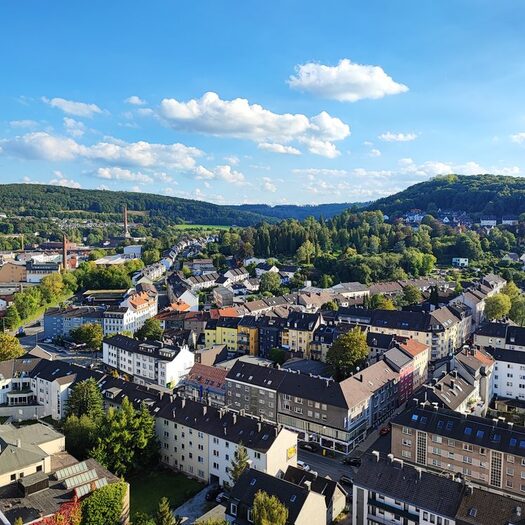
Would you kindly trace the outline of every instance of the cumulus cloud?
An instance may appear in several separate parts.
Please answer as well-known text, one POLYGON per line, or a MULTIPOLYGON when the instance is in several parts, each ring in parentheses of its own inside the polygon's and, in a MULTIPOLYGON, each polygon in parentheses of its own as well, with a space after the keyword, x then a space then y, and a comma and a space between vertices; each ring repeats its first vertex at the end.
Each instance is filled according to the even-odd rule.
POLYGON ((66 178, 60 171, 55 171, 54 176, 49 182, 49 184, 63 187, 76 188, 81 188, 81 184, 74 180, 66 178))
POLYGON ((299 155, 302 153, 298 149, 291 146, 286 146, 281 144, 275 143, 269 143, 265 142, 267 143, 262 143, 258 144, 258 148, 262 150, 269 151, 282 154, 299 155))
POLYGON ((525 143, 525 132, 522 132, 518 133, 511 135, 511 140, 516 143, 521 144, 525 143))
POLYGON ((380 150, 376 148, 372 148, 369 153, 369 156, 374 158, 379 157, 380 157, 382 153, 381 152, 380 150))
POLYGON ((55 161, 66 161, 81 158, 103 162, 115 165, 148 168, 163 167, 181 170, 192 170, 196 165, 196 159, 204 154, 201 150, 178 143, 170 144, 158 144, 141 141, 133 143, 110 139, 87 146, 79 143, 73 139, 44 132, 33 132, 10 139, 0 140, 0 153, 22 158, 55 161))
POLYGON ((240 161, 240 160, 237 156, 233 155, 228 156, 224 157, 224 160, 229 164, 233 166, 238 165, 240 161))
POLYGON ((59 109, 67 114, 82 117, 91 117, 95 114, 98 114, 103 112, 101 108, 95 104, 68 100, 56 97, 51 99, 44 97, 42 99, 46 104, 59 109))
POLYGON ((273 181, 268 177, 263 177, 262 182, 263 180, 262 187, 264 191, 266 191, 274 193, 277 191, 277 188, 273 181))
POLYGON ((403 174, 411 174, 423 177, 430 177, 438 175, 450 174, 454 173, 466 175, 473 175, 491 173, 502 175, 519 175, 521 171, 518 166, 483 166, 476 162, 470 161, 458 164, 439 161, 428 161, 418 164, 411 158, 404 158, 399 161, 400 171, 403 174))
POLYGON ((232 169, 232 167, 228 165, 222 165, 216 167, 214 171, 216 177, 219 179, 231 184, 243 184, 245 181, 245 176, 240 172, 232 169))
POLYGON ((388 142, 407 142, 415 140, 417 138, 417 134, 413 133, 394 133, 389 131, 381 134, 378 138, 383 141, 388 142))
POLYGON ((159 115, 172 127, 179 130, 203 133, 211 135, 247 139, 261 144, 274 143, 285 145, 294 142, 305 145, 309 151, 315 154, 333 157, 338 154, 334 142, 342 140, 351 134, 349 126, 340 120, 324 112, 310 118, 302 114, 277 114, 257 104, 250 104, 247 99, 222 100, 216 93, 208 92, 199 99, 193 99, 186 102, 173 99, 163 99, 160 106, 159 115))
POLYGON ((70 135, 74 137, 80 137, 84 135, 86 129, 85 125, 81 122, 69 117, 64 117, 63 121, 66 132, 70 135))
POLYGON ((344 102, 353 102, 363 99, 380 99, 387 95, 393 95, 408 91, 408 86, 395 82, 380 66, 365 65, 354 63, 347 59, 342 59, 335 67, 311 62, 296 66, 296 75, 289 76, 288 83, 291 88, 311 93, 322 98, 332 99, 344 102))
POLYGON ((139 172, 134 172, 130 170, 117 167, 106 167, 104 168, 99 168, 96 172, 97 177, 108 180, 131 181, 145 183, 152 183, 154 179, 150 176, 139 172))
POLYGON ((137 106, 141 106, 146 104, 146 101, 135 95, 128 97, 124 102, 131 105, 137 106))

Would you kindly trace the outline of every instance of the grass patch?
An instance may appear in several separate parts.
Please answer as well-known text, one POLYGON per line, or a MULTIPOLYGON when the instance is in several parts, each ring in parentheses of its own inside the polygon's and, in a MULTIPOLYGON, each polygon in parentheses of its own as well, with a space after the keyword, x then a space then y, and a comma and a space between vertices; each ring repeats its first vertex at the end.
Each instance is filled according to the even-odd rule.
POLYGON ((172 472, 168 470, 161 470, 159 471, 153 471, 134 476, 128 480, 130 484, 130 499, 131 515, 137 512, 153 513, 156 511, 160 498, 164 496, 169 499, 173 510, 192 497, 198 492, 204 488, 204 485, 197 481, 186 477, 182 474, 172 472))

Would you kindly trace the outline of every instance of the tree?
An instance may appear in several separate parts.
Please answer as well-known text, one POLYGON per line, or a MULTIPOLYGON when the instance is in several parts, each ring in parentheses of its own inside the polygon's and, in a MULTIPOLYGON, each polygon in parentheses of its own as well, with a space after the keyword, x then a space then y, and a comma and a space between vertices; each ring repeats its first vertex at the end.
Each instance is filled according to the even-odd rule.
POLYGON ((275 363, 281 365, 286 361, 286 354, 284 350, 280 348, 272 348, 269 352, 269 359, 270 359, 275 363))
POLYGON ((370 297, 369 305, 371 309, 394 310, 396 309, 394 304, 392 300, 388 298, 381 294, 375 294, 370 297))
POLYGON ((196 525, 229 525, 229 523, 227 520, 220 518, 213 518, 202 521, 200 521, 196 522, 196 525))
POLYGON ((12 306, 8 307, 6 312, 5 321, 5 328, 14 329, 21 325, 21 319, 16 306, 12 305, 12 306))
POLYGON ((517 285, 512 281, 509 281, 504 287, 501 292, 506 295, 512 300, 516 299, 520 294, 521 292, 517 285))
POLYGON ((403 293, 403 299, 405 303, 409 305, 418 304, 422 301, 423 298, 420 290, 416 287, 412 285, 409 285, 404 288, 403 293))
POLYGON ((276 496, 271 496, 263 491, 259 490, 256 494, 253 503, 253 508, 252 512, 254 525, 286 525, 288 517, 288 510, 276 496))
POLYGON ((323 304, 321 308, 322 310, 337 311, 338 311, 339 307, 337 303, 335 301, 331 300, 326 303, 323 304))
POLYGON ((98 431, 99 429, 97 421, 92 419, 87 415, 82 415, 80 418, 75 415, 71 415, 66 418, 62 430, 66 439, 66 450, 71 454, 78 459, 84 459, 88 457, 88 451, 95 445, 98 431))
POLYGON ((511 302, 510 298, 506 295, 502 293, 499 293, 487 298, 485 301, 485 316, 490 320, 500 319, 506 316, 509 312, 511 308, 511 302))
POLYGON ((47 303, 51 303, 57 299, 64 291, 64 284, 61 273, 53 273, 44 277, 43 277, 40 283, 40 288, 42 295, 43 300, 47 303))
POLYGON ((519 296, 512 301, 512 305, 509 313, 509 317, 516 323, 521 326, 525 325, 525 296, 519 296))
POLYGON ((144 403, 138 412, 128 399, 126 397, 119 408, 110 407, 101 420, 100 428, 95 447, 91 452, 92 456, 104 466, 118 475, 124 475, 136 468, 143 467, 152 462, 157 452, 157 444, 155 438, 155 422, 144 403))
POLYGON ((231 465, 228 469, 228 473, 232 482, 232 486, 236 483, 244 471, 248 468, 249 462, 249 458, 247 450, 242 443, 239 443, 231 461, 231 465))
POLYGON ((82 525, 120 525, 124 498, 127 488, 123 480, 118 482, 106 485, 96 490, 82 502, 82 525))
POLYGON ((24 354, 24 350, 19 340, 15 337, 7 333, 0 333, 0 361, 18 358, 24 354))
POLYGON ((154 340, 161 340, 163 334, 163 330, 160 321, 157 319, 151 318, 145 320, 144 324, 135 334, 136 337, 141 340, 151 339, 154 340))
POLYGON ((77 344, 85 344, 88 349, 97 350, 101 349, 103 338, 103 329, 101 325, 97 323, 86 323, 70 331, 70 335, 77 344))
POLYGON ((159 502, 158 507, 156 514, 155 521, 155 525, 178 525, 176 520, 172 513, 169 500, 165 497, 162 497, 159 502))
POLYGON ((132 520, 132 525, 156 525, 155 519, 150 515, 146 513, 141 512, 137 512, 133 515, 132 520))
POLYGON ((333 278, 331 275, 327 274, 323 274, 321 278, 320 283, 321 288, 330 288, 332 285, 333 287, 333 278))
POLYGON ((327 353, 326 361, 332 368, 336 377, 340 380, 348 377, 355 369, 359 365, 367 358, 369 351, 366 340, 366 334, 358 327, 354 328, 336 339, 327 353))
POLYGON ((281 280, 279 274, 276 272, 266 272, 261 276, 260 281, 260 291, 264 292, 277 293, 281 285, 281 280))
POLYGON ((69 396, 67 403, 67 416, 73 415, 79 418, 85 415, 97 422, 103 415, 103 396, 94 378, 88 378, 87 380, 81 381, 74 386, 69 396))
POLYGON ((142 259, 145 265, 149 265, 155 263, 159 261, 161 256, 160 251, 157 249, 148 249, 150 250, 145 250, 142 255, 142 259))
POLYGON ((21 517, 17 517, 14 523, 14 525, 24 525, 24 522, 22 518, 21 517))
POLYGON ((315 246, 310 240, 306 240, 298 249, 296 253, 297 258, 299 262, 304 262, 309 266, 311 257, 315 254, 315 246))

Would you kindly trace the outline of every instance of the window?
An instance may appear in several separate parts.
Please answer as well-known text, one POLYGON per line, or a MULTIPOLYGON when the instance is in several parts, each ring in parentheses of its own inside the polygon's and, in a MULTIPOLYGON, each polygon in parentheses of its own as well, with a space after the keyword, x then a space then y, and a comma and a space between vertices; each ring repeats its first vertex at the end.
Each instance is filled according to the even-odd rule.
POLYGON ((231 515, 236 516, 237 516, 237 504, 233 503, 231 503, 230 510, 231 515))
POLYGON ((253 520, 252 509, 248 509, 247 514, 247 520, 251 523, 253 523, 253 520))

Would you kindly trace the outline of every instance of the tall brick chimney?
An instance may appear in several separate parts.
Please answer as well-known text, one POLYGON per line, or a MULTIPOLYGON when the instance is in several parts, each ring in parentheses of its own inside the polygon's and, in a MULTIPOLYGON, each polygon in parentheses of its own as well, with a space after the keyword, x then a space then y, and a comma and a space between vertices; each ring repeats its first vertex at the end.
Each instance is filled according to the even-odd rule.
POLYGON ((124 205, 123 215, 124 225, 124 236, 125 238, 129 238, 130 236, 128 224, 128 212, 127 205, 124 205))
POLYGON ((62 257, 62 261, 63 269, 64 273, 68 269, 67 264, 67 239, 65 233, 63 236, 62 257))

